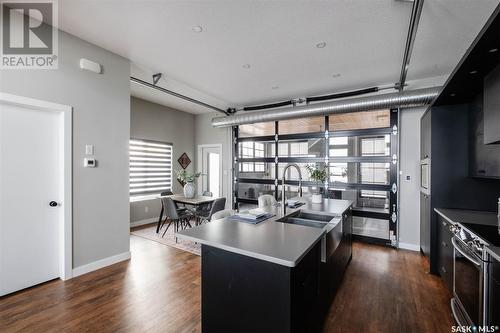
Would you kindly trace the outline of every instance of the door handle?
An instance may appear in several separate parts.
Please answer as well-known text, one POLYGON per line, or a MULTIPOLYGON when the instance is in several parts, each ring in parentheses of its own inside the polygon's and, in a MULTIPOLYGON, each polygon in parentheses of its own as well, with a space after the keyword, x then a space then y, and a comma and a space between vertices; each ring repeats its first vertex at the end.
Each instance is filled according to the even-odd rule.
POLYGON ((51 201, 49 204, 50 207, 54 207, 58 206, 58 203, 55 201, 51 201))

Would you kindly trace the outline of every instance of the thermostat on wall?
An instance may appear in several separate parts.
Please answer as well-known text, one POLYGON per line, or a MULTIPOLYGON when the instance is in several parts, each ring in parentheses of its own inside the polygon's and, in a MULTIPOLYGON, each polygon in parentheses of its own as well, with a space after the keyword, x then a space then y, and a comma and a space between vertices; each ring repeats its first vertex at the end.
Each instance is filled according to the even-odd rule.
POLYGON ((97 167, 96 166, 97 161, 93 158, 84 158, 84 167, 91 168, 97 167))

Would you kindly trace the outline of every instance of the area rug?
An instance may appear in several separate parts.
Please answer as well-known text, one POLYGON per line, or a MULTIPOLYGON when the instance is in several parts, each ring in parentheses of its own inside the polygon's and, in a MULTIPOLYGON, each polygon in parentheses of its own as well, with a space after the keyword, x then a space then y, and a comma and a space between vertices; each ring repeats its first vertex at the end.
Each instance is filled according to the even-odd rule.
POLYGON ((200 244, 178 238, 176 243, 172 226, 168 229, 164 237, 162 237, 164 231, 166 227, 166 224, 158 234, 156 232, 156 224, 152 224, 147 226, 135 228, 131 230, 131 234, 137 236, 157 242, 175 248, 192 253, 196 255, 200 256, 201 250, 200 244))

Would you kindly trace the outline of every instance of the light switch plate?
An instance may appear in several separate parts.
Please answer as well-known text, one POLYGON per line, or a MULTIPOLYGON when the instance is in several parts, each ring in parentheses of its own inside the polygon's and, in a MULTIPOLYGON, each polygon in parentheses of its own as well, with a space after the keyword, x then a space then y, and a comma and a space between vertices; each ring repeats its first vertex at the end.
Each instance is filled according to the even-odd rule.
POLYGON ((89 144, 85 146, 85 154, 88 155, 93 155, 94 153, 94 147, 93 145, 89 145, 89 144))

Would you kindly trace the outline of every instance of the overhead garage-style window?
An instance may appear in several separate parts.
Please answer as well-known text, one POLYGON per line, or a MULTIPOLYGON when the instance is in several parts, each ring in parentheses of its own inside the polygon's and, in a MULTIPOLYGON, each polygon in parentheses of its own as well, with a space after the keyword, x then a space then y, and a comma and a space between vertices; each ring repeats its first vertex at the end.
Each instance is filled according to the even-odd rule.
POLYGON ((158 194, 167 190, 171 190, 172 186, 172 144, 158 141, 135 139, 130 139, 130 196, 134 197, 158 194))

